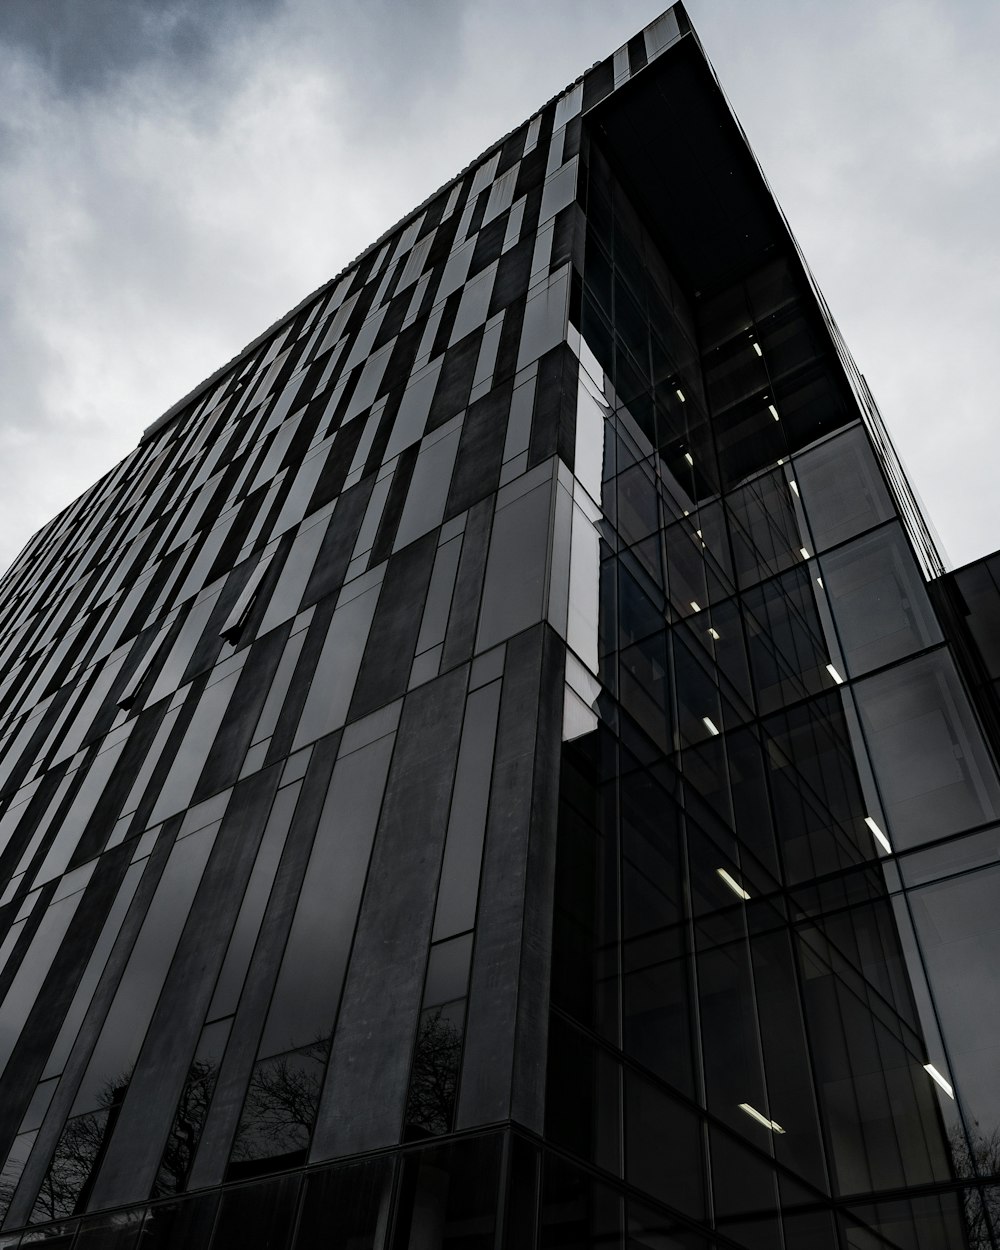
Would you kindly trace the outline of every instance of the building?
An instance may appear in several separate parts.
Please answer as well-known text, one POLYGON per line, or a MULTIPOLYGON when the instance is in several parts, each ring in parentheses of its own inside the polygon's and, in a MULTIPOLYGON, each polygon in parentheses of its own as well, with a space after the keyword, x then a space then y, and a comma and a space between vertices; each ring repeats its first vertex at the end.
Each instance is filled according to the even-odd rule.
POLYGON ((146 431, 134 452, 30 541, 3 583, 0 704, 0 1067, 1 1245, 163 1250, 562 1247, 802 1250, 995 1246, 1000 1130, 997 877, 1000 869, 992 633, 1000 599, 987 562, 946 578, 877 412, 678 4, 501 141, 146 431))

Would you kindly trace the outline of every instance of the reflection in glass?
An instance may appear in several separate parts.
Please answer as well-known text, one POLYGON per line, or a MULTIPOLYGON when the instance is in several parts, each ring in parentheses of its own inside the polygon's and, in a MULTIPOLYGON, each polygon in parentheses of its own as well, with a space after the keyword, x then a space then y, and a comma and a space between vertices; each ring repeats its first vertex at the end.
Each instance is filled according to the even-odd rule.
POLYGON ((855 675, 876 668, 940 641, 941 635, 921 576, 899 526, 884 527, 830 554, 821 561, 825 590, 833 612, 849 672, 855 675))
POLYGON ((302 1162, 309 1142, 330 1047, 330 1037, 321 1037, 308 1046, 261 1060, 254 1067, 233 1146, 227 1179, 250 1176, 263 1171, 273 1171, 302 1162))
POLYGON ((881 788, 893 846, 905 848, 996 819, 1000 811, 1000 786, 980 729, 950 657, 941 650, 862 681, 855 688, 860 716, 881 788))

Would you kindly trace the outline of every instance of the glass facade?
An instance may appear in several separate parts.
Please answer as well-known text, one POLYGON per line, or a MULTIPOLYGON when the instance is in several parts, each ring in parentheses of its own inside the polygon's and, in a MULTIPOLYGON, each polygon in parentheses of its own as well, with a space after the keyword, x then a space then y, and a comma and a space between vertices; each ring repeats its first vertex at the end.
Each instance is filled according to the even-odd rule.
POLYGON ((146 431, 137 449, 30 542, 2 583, 0 626, 0 1247, 408 1250, 827 1250, 986 1248, 1000 1245, 997 960, 1000 803, 991 622, 1000 621, 1000 585, 986 563, 945 579, 880 420, 679 4, 548 103, 146 431))

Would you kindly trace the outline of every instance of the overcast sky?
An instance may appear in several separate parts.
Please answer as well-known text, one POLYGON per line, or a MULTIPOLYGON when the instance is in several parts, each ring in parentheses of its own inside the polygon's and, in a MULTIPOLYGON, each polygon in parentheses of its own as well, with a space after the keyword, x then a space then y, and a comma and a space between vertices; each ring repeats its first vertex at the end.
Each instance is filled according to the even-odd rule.
MULTIPOLYGON (((6 567, 31 533, 131 449, 145 426, 495 140, 657 15, 660 0, 94 0, 0 0, 0 567, 6 567)), ((991 0, 689 0, 688 11, 856 358, 867 377, 951 566, 1000 548, 997 496, 1000 285, 997 281, 1000 117, 1000 6, 991 0)))

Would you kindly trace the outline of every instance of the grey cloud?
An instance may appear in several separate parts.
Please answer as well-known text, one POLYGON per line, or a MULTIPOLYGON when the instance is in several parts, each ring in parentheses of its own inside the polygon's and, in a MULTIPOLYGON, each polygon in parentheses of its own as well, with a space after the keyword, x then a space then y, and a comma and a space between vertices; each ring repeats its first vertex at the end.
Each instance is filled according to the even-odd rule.
POLYGON ((168 62, 180 71, 200 69, 220 39, 238 23, 275 11, 283 0, 161 0, 31 0, 5 0, 0 7, 0 42, 32 56, 65 94, 76 94, 109 88, 119 76, 151 62, 168 62))

